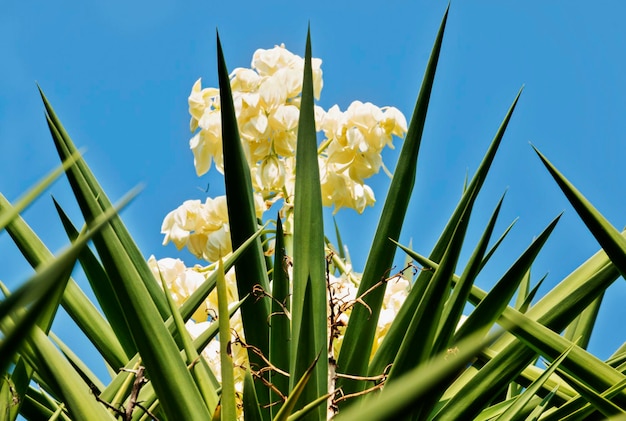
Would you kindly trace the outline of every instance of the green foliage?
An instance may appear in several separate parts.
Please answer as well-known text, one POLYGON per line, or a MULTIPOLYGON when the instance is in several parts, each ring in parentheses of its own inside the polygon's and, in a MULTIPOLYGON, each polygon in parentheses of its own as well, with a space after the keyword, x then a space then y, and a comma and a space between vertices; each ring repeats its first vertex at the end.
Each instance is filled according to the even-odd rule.
POLYGON ((504 198, 499 201, 463 269, 458 267, 460 253, 471 241, 466 235, 476 201, 521 94, 516 96, 474 176, 470 180, 429 257, 398 243, 416 175, 417 160, 447 19, 446 11, 434 44, 414 112, 354 302, 334 310, 329 274, 336 270, 346 272, 343 246, 336 223, 337 246, 325 240, 314 111, 311 37, 307 35, 297 148, 293 237, 285 236, 279 214, 276 223, 273 265, 262 239, 273 233, 256 220, 250 171, 240 140, 227 67, 218 39, 218 56, 225 180, 233 249, 180 308, 163 291, 113 206, 42 92, 46 121, 63 164, 13 205, 0 194, 0 229, 7 231, 36 273, 13 292, 1 285, 5 297, 0 303, 0 420, 31 419, 122 420, 236 419, 241 410, 249 420, 324 420, 329 414, 338 420, 579 419, 623 418, 626 410, 626 350, 622 346, 609 361, 601 361, 586 350, 606 288, 626 273, 626 234, 615 229, 542 153, 536 153, 602 249, 535 302, 542 279, 532 285, 531 266, 557 224, 558 215, 530 244, 487 293, 473 284, 513 225, 488 249, 504 198), (80 232, 54 201, 71 246, 54 257, 19 214, 61 173, 65 171, 87 226, 80 232), (380 345, 374 348, 376 326, 397 247, 422 268, 380 345), (98 378, 49 330, 61 304, 108 365, 113 377, 107 381, 98 378), (219 305, 216 321, 193 341, 184 325, 216 287, 219 305), (233 366, 230 317, 240 308, 250 366, 233 366), (221 382, 201 353, 217 335, 220 344, 221 382), (98 302, 92 303, 69 275, 79 261, 98 302), (350 315, 337 360, 334 353, 337 327, 329 313, 344 312, 350 315), (225 274, 234 265, 240 301, 229 307, 225 274), (242 397, 236 389, 234 370, 245 370, 242 397), (547 369, 536 363, 547 360, 547 369), (86 245, 93 240, 95 252, 86 245))

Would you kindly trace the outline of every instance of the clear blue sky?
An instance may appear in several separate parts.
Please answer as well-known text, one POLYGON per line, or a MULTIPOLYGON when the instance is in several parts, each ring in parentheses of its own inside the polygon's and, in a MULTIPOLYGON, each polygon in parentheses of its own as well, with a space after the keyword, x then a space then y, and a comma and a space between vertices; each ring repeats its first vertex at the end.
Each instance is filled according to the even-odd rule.
MULTIPOLYGON (((229 68, 249 66, 253 51, 285 42, 288 49, 302 56, 307 25, 310 21, 314 56, 323 59, 324 83, 320 105, 327 109, 335 103, 344 109, 355 99, 399 107, 409 118, 446 1, 317 1, 313 2, 239 1, 222 8, 218 2, 116 1, 63 4, 5 1, 0 14, 0 191, 11 200, 58 164, 34 82, 40 83, 77 145, 87 149, 86 159, 113 200, 141 182, 147 187, 122 216, 146 255, 182 257, 190 264, 195 263, 188 255, 161 245, 160 225, 164 216, 186 199, 202 199, 208 182, 210 196, 223 193, 218 173, 196 178, 189 143, 187 97, 196 78, 202 77, 206 85, 216 86, 215 29, 219 28, 229 68)), ((477 2, 453 1, 419 159, 417 181, 402 240, 427 255, 460 195, 466 171, 473 173, 513 98, 523 83, 525 88, 475 212, 468 245, 473 245, 500 195, 508 188, 499 233, 517 216, 521 219, 481 278, 480 286, 488 289, 554 216, 566 212, 533 268, 534 281, 549 272, 542 294, 599 248, 529 147, 531 141, 575 184, 618 229, 626 225, 626 206, 623 164, 626 153, 626 83, 623 54, 626 50, 625 3, 553 2, 536 1, 506 2, 492 0, 477 2)), ((590 349, 604 359, 626 340, 625 282, 622 278, 609 290, 590 349)), ((389 180, 382 174, 372 183, 380 203, 357 219, 350 209, 336 215, 357 266, 363 266, 389 180)), ((53 251, 67 244, 47 194, 25 213, 25 217, 53 251)), ((0 279, 13 288, 32 273, 4 232, 0 236, 0 279)), ((77 221, 81 220, 65 179, 50 190, 77 221)), ((65 340, 73 335, 66 318, 54 327, 65 340)), ((388 153, 384 161, 393 169, 397 155, 388 153)))

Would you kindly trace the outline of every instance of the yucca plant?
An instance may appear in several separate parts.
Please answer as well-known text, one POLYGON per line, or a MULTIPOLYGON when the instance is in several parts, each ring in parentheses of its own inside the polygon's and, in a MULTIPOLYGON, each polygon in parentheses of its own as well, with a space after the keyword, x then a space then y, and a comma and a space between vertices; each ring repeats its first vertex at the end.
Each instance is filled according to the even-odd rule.
MULTIPOLYGON (((472 211, 518 101, 519 92, 429 256, 398 242, 415 179, 418 155, 447 18, 446 12, 435 42, 362 276, 352 272, 339 233, 335 245, 326 238, 330 221, 323 221, 322 207, 326 200, 319 163, 330 143, 318 144, 314 103, 315 79, 310 40, 307 36, 302 84, 291 104, 298 109, 293 192, 282 190, 285 206, 274 222, 258 218, 254 192, 270 178, 282 175, 279 161, 263 158, 262 174, 250 172, 251 149, 240 139, 242 99, 232 97, 237 78, 229 75, 218 38, 219 91, 210 98, 197 89, 195 98, 210 102, 218 113, 229 225, 227 240, 234 251, 189 242, 201 256, 214 253, 213 265, 193 273, 203 278, 183 299, 173 297, 165 266, 146 261, 110 201, 72 141, 45 95, 41 92, 49 128, 63 166, 13 205, 0 195, 0 228, 8 232, 37 273, 15 292, 2 287, 5 297, 0 306, 2 384, 0 388, 0 419, 142 420, 147 419, 297 420, 468 419, 601 419, 624 416, 626 405, 626 345, 605 362, 585 351, 605 289, 626 273, 626 240, 536 148, 537 155, 602 248, 541 298, 536 296, 541 281, 531 285, 530 267, 559 220, 557 215, 486 293, 473 283, 511 228, 492 241, 503 197, 476 242, 465 237, 472 211), (54 257, 18 214, 60 173, 66 173, 87 226, 79 230, 55 201, 55 205, 72 246, 54 257), (59 305, 63 306, 105 361, 112 377, 105 383, 49 330, 59 305), (387 291, 401 279, 411 287, 384 333, 377 329, 387 291), (102 310, 90 301, 70 276, 75 262, 79 261, 102 310), (336 275, 353 282, 353 295, 346 299, 331 281, 336 275), (406 266, 396 275, 391 273, 398 248, 407 256, 406 266), (211 342, 218 345, 219 369, 203 352, 211 342), (456 267, 463 246, 474 250, 464 268, 456 267), (191 335, 189 320, 204 316, 204 329, 191 335), (217 290, 217 308, 206 310, 207 296, 217 290), (242 332, 232 328, 240 320, 242 332)), ((175 222, 163 227, 169 238, 176 242, 175 222)), ((361 184, 359 207, 367 203, 368 190, 361 184)), ((196 150, 196 169, 203 150, 196 150)))

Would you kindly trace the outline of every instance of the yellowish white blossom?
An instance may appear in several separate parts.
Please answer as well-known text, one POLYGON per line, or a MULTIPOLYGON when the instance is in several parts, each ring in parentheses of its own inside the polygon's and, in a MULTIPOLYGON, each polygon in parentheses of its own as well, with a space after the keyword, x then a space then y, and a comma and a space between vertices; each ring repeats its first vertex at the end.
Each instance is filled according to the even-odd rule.
MULTIPOLYGON (((262 219, 264 211, 277 202, 282 201, 280 213, 285 234, 292 234, 296 163, 296 148, 304 65, 304 60, 281 45, 255 51, 249 68, 236 68, 229 76, 241 142, 250 169, 257 218, 262 219)), ((351 208, 360 213, 375 203, 375 195, 365 181, 383 168, 382 153, 385 147, 393 148, 393 136, 402 137, 407 131, 407 123, 403 114, 395 107, 379 107, 369 102, 353 101, 344 112, 336 104, 326 111, 316 104, 314 110, 315 126, 322 139, 318 150, 322 203, 336 212, 342 208, 351 208)), ((172 241, 179 250, 185 247, 198 258, 214 262, 232 252, 226 196, 218 196, 204 200, 188 200, 165 216, 161 229, 164 246, 172 241)), ((194 84, 188 99, 192 137, 189 142, 197 175, 201 176, 209 171, 213 164, 219 172, 224 173, 219 89, 203 86, 199 78, 194 84)), ((353 307, 359 304, 357 294, 361 274, 352 273, 350 262, 336 263, 344 271, 338 276, 329 273, 328 313, 335 316, 328 328, 333 335, 332 346, 336 358, 343 340, 343 334, 353 307)), ((203 283, 214 266, 188 268, 181 260, 169 258, 158 260, 151 256, 148 263, 156 279, 163 278, 175 302, 180 306, 203 283)), ((410 290, 410 280, 397 276, 381 286, 386 288, 373 345, 372 355, 379 346, 410 290)), ((247 351, 236 339, 245 341, 240 313, 236 312, 231 319, 232 336, 231 343, 237 390, 241 396, 245 369, 248 365, 247 351)), ((212 291, 185 326, 194 339, 216 321, 218 307, 216 291, 212 291)), ((218 339, 213 339, 202 353, 219 380, 221 371, 218 339)), ((320 58, 312 58, 314 97, 319 100, 323 83, 320 58)), ((232 268, 226 275, 229 305, 238 301, 235 274, 232 268)))
MULTIPOLYGON (((237 68, 229 75, 236 115, 243 147, 253 178, 254 188, 268 201, 274 202, 284 199, 283 215, 288 216, 293 201, 290 169, 295 172, 295 166, 286 162, 295 156, 304 63, 304 59, 280 45, 270 49, 259 49, 254 53, 250 68, 237 68)), ((404 136, 407 129, 406 120, 400 111, 393 107, 378 107, 369 102, 353 101, 344 113, 336 104, 327 111, 315 105, 316 130, 324 133, 320 158, 320 169, 322 176, 323 205, 334 207, 335 212, 343 207, 355 209, 359 213, 375 203, 375 196, 364 180, 379 172, 382 165, 381 152, 385 146, 393 147, 392 136, 404 136)), ((219 89, 203 88, 199 79, 193 86, 189 99, 192 131, 197 131, 190 141, 197 175, 205 174, 214 162, 218 171, 223 172, 219 89)), ((320 58, 312 58, 314 96, 319 99, 323 83, 320 58)), ((189 243, 205 243, 199 238, 189 243)))
POLYGON ((325 163, 320 169, 320 176, 322 199, 323 206, 334 206, 334 214, 343 207, 355 209, 358 213, 362 213, 366 206, 372 206, 375 201, 373 190, 368 185, 356 181, 350 177, 348 173, 335 170, 332 164, 325 163))
POLYGON ((402 277, 393 277, 387 284, 380 315, 378 321, 376 334, 372 350, 372 355, 375 353, 390 328, 393 321, 396 317, 400 308, 408 295, 411 286, 408 280, 402 277))
POLYGON ((285 172, 284 163, 275 155, 269 155, 263 159, 258 166, 254 168, 254 187, 262 194, 267 193, 281 189, 285 182, 285 172))
POLYGON ((166 235, 163 242, 164 246, 171 240, 179 250, 187 246, 190 252, 199 258, 214 262, 232 251, 228 221, 227 205, 225 196, 220 196, 213 199, 208 197, 204 204, 199 200, 187 200, 178 208, 168 214, 163 221, 161 232, 166 235))
MULTIPOLYGON (((180 259, 164 258, 157 261, 155 257, 151 256, 148 260, 148 264, 156 280, 161 286, 161 278, 165 281, 172 297, 178 306, 182 305, 207 278, 195 268, 188 268, 180 259)), ((207 302, 205 300, 192 316, 195 321, 201 322, 207 320, 208 311, 207 302)))
MULTIPOLYGON (((171 240, 180 251, 184 246, 198 258, 214 262, 232 252, 226 195, 208 199, 203 203, 199 200, 190 200, 186 201, 176 209, 170 212, 164 219, 161 229, 161 233, 165 234, 163 245, 167 245, 171 240)), ((265 208, 265 203, 259 194, 254 195, 257 217, 261 218, 265 208)))

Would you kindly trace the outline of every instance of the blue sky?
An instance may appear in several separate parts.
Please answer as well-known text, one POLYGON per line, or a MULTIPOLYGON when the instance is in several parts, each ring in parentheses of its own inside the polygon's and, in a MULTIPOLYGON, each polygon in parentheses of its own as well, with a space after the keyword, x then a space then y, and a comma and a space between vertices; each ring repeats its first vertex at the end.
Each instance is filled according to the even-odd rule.
MULTIPOLYGON (((146 189, 122 215, 145 255, 183 257, 189 264, 196 263, 186 254, 177 252, 173 245, 161 247, 161 219, 186 199, 204 199, 207 183, 212 196, 223 193, 220 175, 213 171, 201 178, 196 177, 189 145, 187 97, 196 78, 202 77, 205 85, 217 86, 215 28, 219 29, 229 69, 249 66, 253 51, 282 43, 302 56, 308 22, 311 27, 314 57, 323 59, 324 87, 319 105, 327 109, 336 103, 344 110, 354 99, 397 107, 410 117, 432 43, 447 3, 439 1, 410 1, 368 2, 319 0, 306 6, 294 1, 237 2, 223 8, 218 2, 114 1, 89 3, 33 4, 13 1, 4 2, 0 20, 0 191, 11 200, 58 164, 34 82, 41 85, 77 145, 88 149, 85 157, 113 200, 141 182, 146 189)), ((543 294, 599 248, 531 150, 531 141, 573 182, 618 229, 624 226, 626 205, 624 177, 626 90, 622 52, 626 51, 625 4, 611 1, 611 7, 584 2, 494 1, 452 3, 419 159, 417 179, 402 240, 427 255, 459 198, 466 172, 473 173, 518 89, 526 86, 478 203, 468 241, 474 244, 502 192, 508 191, 498 228, 500 233, 516 216, 520 220, 479 281, 487 289, 558 213, 566 212, 532 270, 535 282, 549 271, 543 294)), ((371 182, 380 202, 358 218, 352 210, 340 211, 336 218, 358 268, 363 265, 389 181, 382 173, 371 182)), ((607 295, 590 349, 605 359, 626 339, 626 328, 623 323, 626 286, 621 278, 607 295)), ((67 244, 48 195, 43 196, 24 216, 53 251, 67 244)), ((0 279, 13 288, 32 273, 4 232, 0 236, 0 279)), ((81 219, 65 179, 49 190, 77 221, 81 219)), ((64 318, 54 327, 66 340, 73 336, 69 321, 64 318)), ((396 140, 397 150, 384 155, 386 164, 393 169, 401 141, 396 140)))

